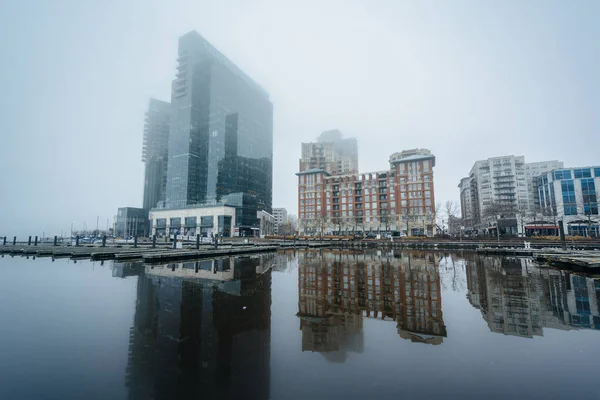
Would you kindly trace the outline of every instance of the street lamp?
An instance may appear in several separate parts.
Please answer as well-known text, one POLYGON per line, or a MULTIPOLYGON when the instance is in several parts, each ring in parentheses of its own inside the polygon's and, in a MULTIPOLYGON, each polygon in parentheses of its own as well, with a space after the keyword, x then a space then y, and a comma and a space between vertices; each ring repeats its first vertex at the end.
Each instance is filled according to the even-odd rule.
POLYGON ((498 247, 500 244, 500 238, 499 227, 499 223, 500 215, 497 215, 496 226, 497 233, 498 247))

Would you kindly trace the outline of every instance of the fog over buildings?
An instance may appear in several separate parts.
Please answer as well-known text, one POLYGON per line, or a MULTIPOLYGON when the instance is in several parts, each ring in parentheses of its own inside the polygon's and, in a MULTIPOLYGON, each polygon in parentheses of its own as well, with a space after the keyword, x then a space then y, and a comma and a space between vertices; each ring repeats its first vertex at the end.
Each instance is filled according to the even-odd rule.
POLYGON ((592 1, 568 2, 549 1, 507 2, 309 1, 298 3, 274 1, 123 1, 87 2, 67 1, 10 1, 0 4, 0 43, 3 59, 0 82, 3 89, 0 158, 0 235, 59 234, 74 229, 105 227, 119 206, 142 207, 145 168, 161 168, 160 154, 149 164, 140 161, 149 98, 171 101, 171 84, 177 65, 177 38, 195 29, 268 92, 273 108, 273 207, 285 207, 291 214, 297 214, 297 168, 303 143, 312 142, 323 132, 337 129, 349 138, 356 138, 360 171, 378 171, 387 155, 411 148, 428 148, 436 157, 435 183, 436 201, 459 200, 457 184, 478 160, 507 155, 524 156, 528 161, 559 160, 569 167, 600 165, 598 153, 600 78, 596 70, 600 64, 600 3, 592 1))

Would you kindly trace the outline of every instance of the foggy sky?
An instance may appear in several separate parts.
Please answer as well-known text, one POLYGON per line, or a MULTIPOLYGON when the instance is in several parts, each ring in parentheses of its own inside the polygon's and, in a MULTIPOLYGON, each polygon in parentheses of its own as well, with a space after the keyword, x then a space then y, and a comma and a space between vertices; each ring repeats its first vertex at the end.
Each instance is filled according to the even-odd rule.
POLYGON ((313 141, 323 130, 340 129, 345 135, 358 137, 360 172, 387 169, 390 153, 416 147, 430 148, 436 156, 435 181, 436 201, 459 200, 457 185, 476 160, 507 154, 524 155, 527 162, 560 159, 568 166, 600 165, 600 2, 594 1, 301 1, 57 1, 12 0, 0 4, 0 85, 2 89, 0 153, 0 236, 68 233, 72 222, 75 229, 95 228, 97 215, 102 229, 120 206, 142 206, 143 168, 141 157, 144 116, 149 97, 170 101, 170 85, 175 73, 178 36, 195 29, 269 92, 274 106, 274 207, 281 206, 296 214, 297 202, 296 173, 301 142, 313 141))

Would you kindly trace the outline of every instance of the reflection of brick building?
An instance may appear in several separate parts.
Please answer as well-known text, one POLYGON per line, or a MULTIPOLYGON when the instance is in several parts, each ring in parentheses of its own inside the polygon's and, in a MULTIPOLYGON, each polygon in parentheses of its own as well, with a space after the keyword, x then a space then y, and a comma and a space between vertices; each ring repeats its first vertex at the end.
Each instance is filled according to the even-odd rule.
POLYGON ((377 253, 344 251, 308 251, 300 252, 298 269, 299 289, 299 307, 300 327, 303 333, 303 349, 324 352, 351 349, 362 352, 362 317, 373 318, 396 322, 398 333, 402 338, 438 345, 447 334, 442 317, 440 282, 437 263, 433 255, 424 255, 417 253, 407 253, 397 256, 379 257, 377 253), (361 345, 357 345, 356 335, 360 331, 361 345))
POLYGON ((269 399, 270 381, 270 296, 271 272, 263 269, 264 257, 230 258, 173 264, 146 269, 139 277, 134 324, 130 332, 129 358, 126 379, 130 399, 203 398, 238 398, 269 399))
POLYGON ((599 303, 600 299, 600 280, 572 274, 570 272, 538 267, 529 260, 513 258, 485 257, 478 256, 467 262, 467 271, 468 299, 474 307, 480 309, 483 317, 492 332, 525 337, 543 336, 543 328, 566 329, 581 328, 600 329, 599 303))

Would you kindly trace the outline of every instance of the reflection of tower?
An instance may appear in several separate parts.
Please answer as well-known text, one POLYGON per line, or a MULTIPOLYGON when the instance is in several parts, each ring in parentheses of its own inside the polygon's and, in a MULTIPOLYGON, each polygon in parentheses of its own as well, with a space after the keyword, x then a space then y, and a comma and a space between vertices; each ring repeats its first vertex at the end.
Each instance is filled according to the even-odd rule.
POLYGON ((491 331, 511 335, 530 337, 543 335, 543 327, 558 329, 586 328, 600 329, 600 315, 598 311, 598 300, 600 296, 600 280, 572 274, 570 272, 538 267, 526 259, 491 257, 478 257, 467 263, 467 271, 468 299, 475 308, 479 308, 491 331))
POLYGON ((138 279, 137 300, 134 325, 131 329, 129 359, 126 379, 130 399, 217 398, 240 398, 269 399, 270 373, 270 298, 271 271, 262 271, 263 257, 210 260, 210 269, 205 261, 196 263, 172 264, 167 267, 147 267, 138 279), (216 278, 207 279, 209 273, 216 278))
POLYGON ((443 339, 447 334, 443 319, 441 303, 441 286, 438 265, 433 254, 408 253, 402 255, 402 274, 398 277, 400 281, 398 287, 402 304, 401 311, 397 318, 398 326, 398 333, 402 338, 417 342, 437 345, 442 343, 443 339))
POLYGON ((399 335, 414 342, 440 344, 447 333, 442 319, 439 272, 433 257, 419 257, 412 253, 400 258, 388 255, 383 257, 377 253, 362 253, 347 251, 308 251, 300 252, 298 265, 299 293, 299 315, 303 350, 323 352, 338 352, 335 361, 344 361, 346 350, 363 351, 362 319, 366 317, 396 322, 399 335))

